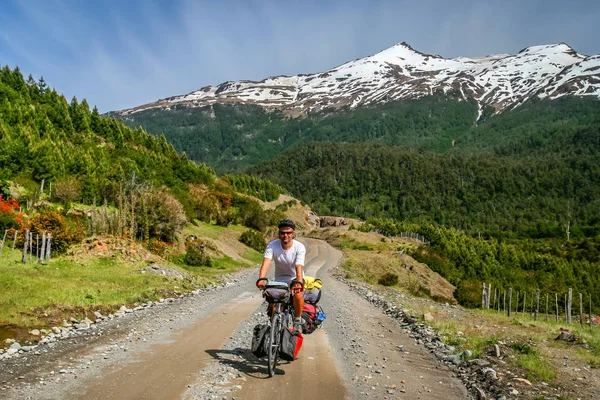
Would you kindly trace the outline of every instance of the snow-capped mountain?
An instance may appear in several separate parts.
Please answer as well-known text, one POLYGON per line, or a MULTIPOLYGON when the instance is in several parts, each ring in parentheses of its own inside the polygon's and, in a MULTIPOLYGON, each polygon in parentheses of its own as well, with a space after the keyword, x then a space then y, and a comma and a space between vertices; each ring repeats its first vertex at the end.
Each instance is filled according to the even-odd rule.
POLYGON ((260 82, 250 81, 225 82, 217 86, 208 86, 185 95, 171 97, 148 104, 118 112, 121 116, 153 108, 167 109, 176 104, 184 104, 188 106, 204 106, 216 103, 239 103, 259 105, 266 108, 278 108, 291 115, 298 115, 331 107, 355 107, 394 100, 419 97, 441 91, 478 100, 480 112, 487 106, 491 106, 498 112, 518 105, 534 96, 555 98, 566 95, 584 96, 589 95, 600 97, 600 55, 588 56, 580 54, 564 43, 529 47, 514 55, 502 54, 473 58, 460 57, 451 59, 420 53, 403 42, 374 55, 346 63, 326 72, 306 75, 270 77, 260 82))

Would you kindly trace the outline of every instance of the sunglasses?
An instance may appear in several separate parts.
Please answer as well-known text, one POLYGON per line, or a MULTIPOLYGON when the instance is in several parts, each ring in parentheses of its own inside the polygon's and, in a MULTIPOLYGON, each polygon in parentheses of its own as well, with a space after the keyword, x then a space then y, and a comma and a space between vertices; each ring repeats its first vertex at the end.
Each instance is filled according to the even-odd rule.
POLYGON ((279 234, 282 235, 292 235, 293 233, 293 231, 279 231, 279 234))

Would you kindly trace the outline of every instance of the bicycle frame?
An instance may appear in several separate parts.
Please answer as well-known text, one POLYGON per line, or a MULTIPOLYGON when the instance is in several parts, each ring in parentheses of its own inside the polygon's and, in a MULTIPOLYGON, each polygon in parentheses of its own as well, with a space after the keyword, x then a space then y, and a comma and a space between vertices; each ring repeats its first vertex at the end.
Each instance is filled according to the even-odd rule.
POLYGON ((291 298, 284 302, 269 302, 270 306, 274 304, 274 305, 271 317, 269 334, 267 346, 268 366, 268 371, 270 378, 274 375, 276 366, 278 361, 281 343, 281 339, 283 335, 283 331, 291 324, 291 313, 292 307, 291 298))

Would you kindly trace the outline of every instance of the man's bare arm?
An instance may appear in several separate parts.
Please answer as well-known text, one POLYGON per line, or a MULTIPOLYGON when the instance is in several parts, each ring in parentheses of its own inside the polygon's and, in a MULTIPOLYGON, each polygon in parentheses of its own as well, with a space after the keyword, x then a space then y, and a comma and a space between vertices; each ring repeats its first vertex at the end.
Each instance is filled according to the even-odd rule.
POLYGON ((259 278, 265 278, 267 274, 272 260, 268 258, 263 258, 263 259, 259 274, 259 278))
POLYGON ((301 264, 296 264, 296 280, 303 282, 303 272, 302 274, 303 269, 303 265, 301 264))

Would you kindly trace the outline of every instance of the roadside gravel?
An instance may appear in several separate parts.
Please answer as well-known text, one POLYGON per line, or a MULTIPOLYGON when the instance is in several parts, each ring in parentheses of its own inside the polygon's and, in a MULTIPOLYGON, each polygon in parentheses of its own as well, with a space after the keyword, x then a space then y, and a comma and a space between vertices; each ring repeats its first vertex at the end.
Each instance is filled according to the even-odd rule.
POLYGON ((139 354, 146 352, 153 345, 168 342, 170 335, 175 331, 186 327, 212 313, 218 307, 250 290, 255 290, 254 283, 258 268, 252 268, 225 277, 223 284, 195 291, 176 298, 168 298, 163 301, 111 319, 101 320, 65 339, 58 339, 38 346, 31 351, 22 353, 18 356, 0 361, 0 398, 9 399, 58 399, 75 398, 82 393, 85 383, 103 373, 133 359, 139 354))

